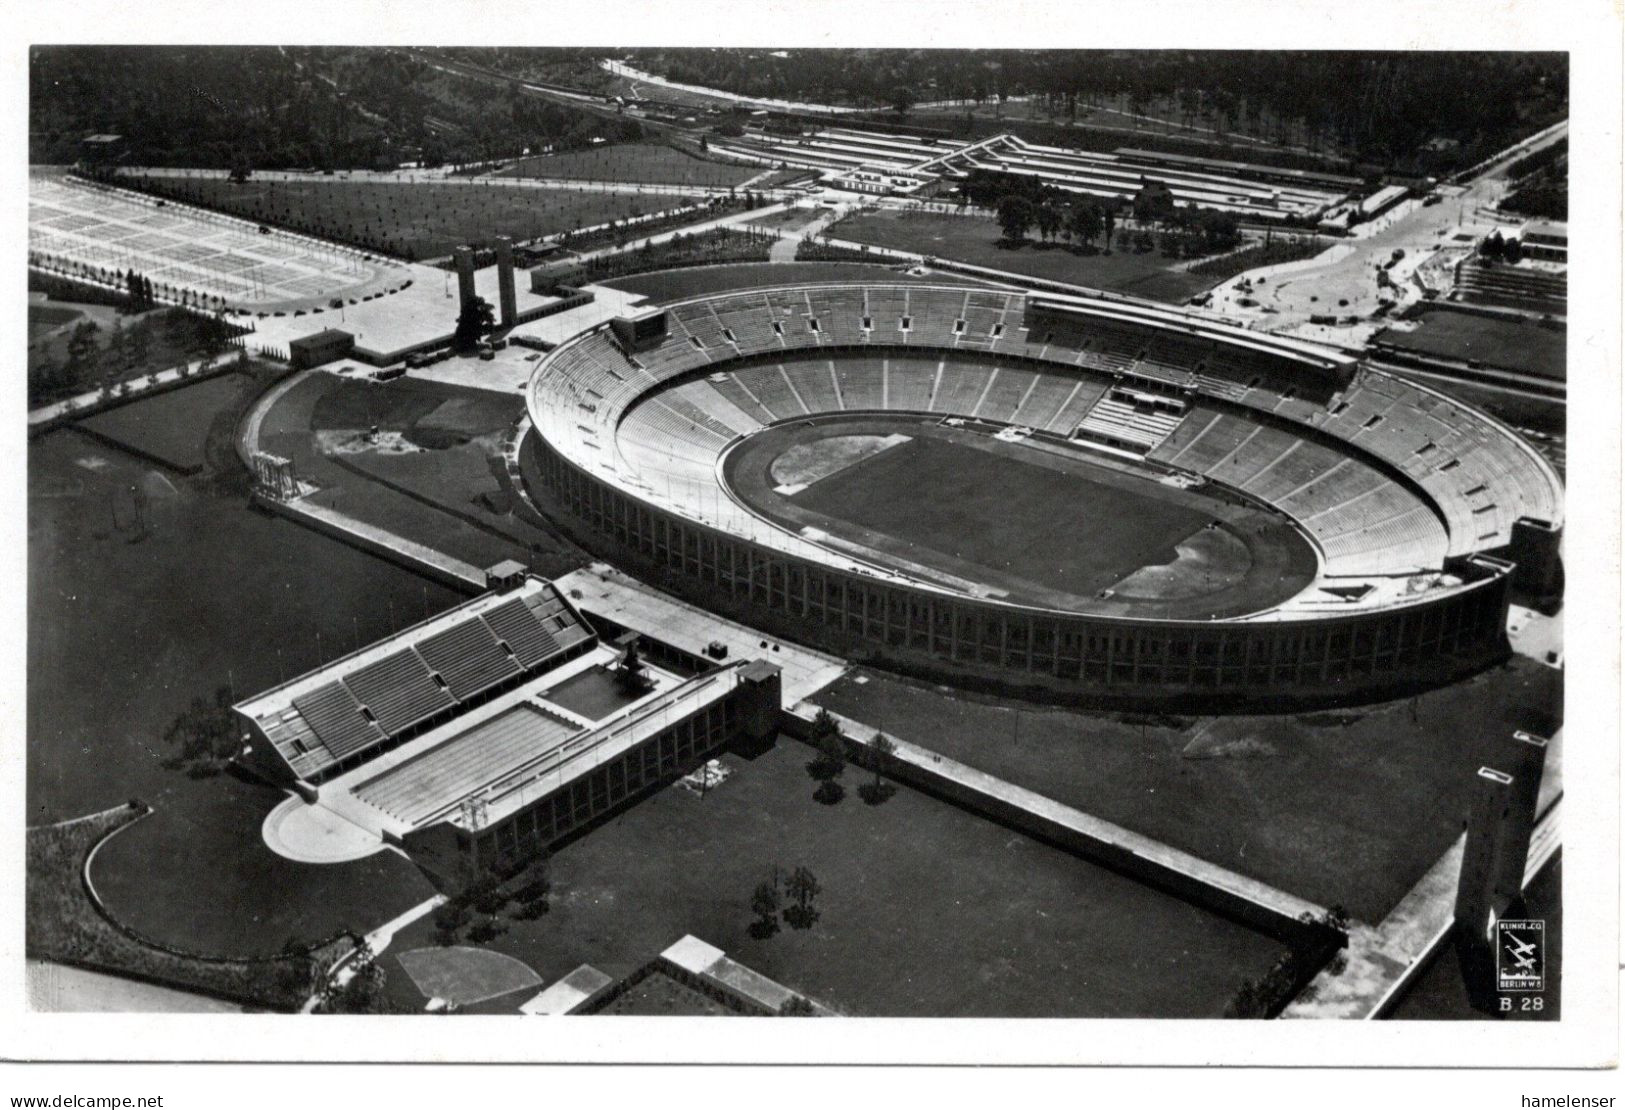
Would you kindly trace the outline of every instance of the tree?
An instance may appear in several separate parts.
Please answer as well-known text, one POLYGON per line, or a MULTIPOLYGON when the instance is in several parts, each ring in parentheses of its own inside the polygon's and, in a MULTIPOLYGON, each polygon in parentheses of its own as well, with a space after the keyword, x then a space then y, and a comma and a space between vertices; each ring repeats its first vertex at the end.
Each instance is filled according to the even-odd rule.
POLYGON ((95 376, 101 357, 101 351, 94 337, 98 326, 88 321, 76 326, 69 336, 65 370, 76 381, 87 380, 95 376))
POLYGON ((777 917, 781 904, 780 894, 775 884, 764 880, 754 890, 750 905, 751 910, 758 918, 750 927, 750 934, 757 939, 766 939, 778 930, 777 917))
POLYGON ((643 694, 654 688, 654 683, 640 657, 636 640, 631 640, 615 669, 614 677, 617 684, 625 691, 631 694, 643 694))
POLYGON ((892 90, 890 96, 892 111, 899 116, 906 116, 916 102, 914 90, 906 85, 897 85, 892 90))
POLYGON ((845 747, 838 721, 825 709, 820 709, 813 722, 809 738, 817 753, 816 757, 808 766, 809 773, 818 780, 830 781, 841 774, 845 763, 845 747))
POLYGON ((129 350, 125 329, 115 321, 105 349, 106 372, 110 378, 125 375, 129 369, 129 350))
POLYGON ((454 343, 460 348, 466 350, 472 347, 480 337, 494 328, 496 324, 494 307, 482 297, 475 297, 460 311, 454 331, 454 343))
POLYGON ((212 702, 202 697, 194 697, 188 708, 173 721, 165 733, 165 741, 178 749, 170 765, 176 767, 210 765, 227 760, 236 753, 238 732, 231 706, 231 693, 229 687, 221 686, 215 692, 212 702))
POLYGON ((146 364, 151 352, 151 348, 149 328, 145 321, 140 321, 130 328, 128 338, 128 354, 132 368, 137 368, 146 364))
POLYGON ((1480 248, 1480 253, 1486 260, 1497 261, 1505 257, 1506 251, 1506 245, 1499 231, 1495 230, 1481 241, 1480 248))
POLYGON ((786 882, 786 892, 796 904, 785 910, 783 915, 786 922, 794 928, 803 929, 810 927, 817 919, 819 915, 812 903, 822 889, 814 874, 804 866, 797 866, 786 882))
POLYGON ((291 936, 284 943, 274 975, 274 979, 277 989, 290 1000, 298 999, 301 1003, 320 989, 321 980, 316 963, 311 957, 308 946, 291 936))
POLYGON ((1071 232, 1079 243, 1088 244, 1100 234, 1103 224, 1103 215, 1100 206, 1092 200, 1085 200, 1074 203, 1068 214, 1068 222, 1071 232))
POLYGON ((882 785, 881 775, 885 760, 895 754, 897 749, 895 743, 883 734, 877 734, 869 747, 875 777, 874 784, 877 789, 882 785))
POLYGON ((1160 221, 1169 217, 1174 211, 1173 195, 1165 183, 1151 179, 1146 179, 1133 200, 1132 211, 1136 220, 1144 223, 1160 221))
POLYGON ((868 746, 868 754, 874 773, 873 783, 867 783, 859 788, 859 794, 868 805, 880 805, 895 793, 896 787, 882 779, 882 772, 886 760, 896 752, 896 745, 883 734, 878 733, 868 746))
POLYGON ((1102 216, 1104 223, 1104 245, 1109 254, 1110 244, 1116 221, 1115 207, 1111 205, 1102 206, 1102 216))
POLYGON ((1060 207, 1055 203, 1047 201, 1037 205, 1035 213, 1035 219, 1041 235, 1045 241, 1050 241, 1065 223, 1065 217, 1060 207))
POLYGON ((252 167, 246 155, 239 151, 234 155, 228 178, 234 184, 241 184, 246 182, 252 173, 252 167))
POLYGON ((1018 243, 1025 240, 1027 232, 1034 222, 1035 217, 1034 206, 1026 197, 1010 195, 999 200, 997 210, 997 219, 1005 239, 1013 243, 1018 243))
POLYGON ((466 907, 458 901, 449 901, 436 910, 433 918, 436 942, 444 946, 450 946, 456 943, 459 930, 469 922, 469 915, 466 907))
POLYGON ((346 978, 344 969, 338 969, 327 977, 321 989, 317 1012, 327 1014, 368 1014, 389 1013, 391 1008, 384 992, 385 974, 370 946, 363 940, 358 945, 347 966, 349 973, 346 978))

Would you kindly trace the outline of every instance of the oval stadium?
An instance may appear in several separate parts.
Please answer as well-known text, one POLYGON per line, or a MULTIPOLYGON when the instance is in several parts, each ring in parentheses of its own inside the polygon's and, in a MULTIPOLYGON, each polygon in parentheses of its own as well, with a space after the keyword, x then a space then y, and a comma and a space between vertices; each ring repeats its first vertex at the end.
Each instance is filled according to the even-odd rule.
POLYGON ((1127 302, 936 284, 805 284, 695 297, 613 320, 564 342, 538 363, 528 393, 527 483, 539 506, 590 548, 713 610, 863 660, 970 685, 1111 703, 1348 703, 1457 679, 1504 656, 1507 595, 1515 577, 1556 574, 1562 487, 1550 465, 1510 430, 1473 408, 1332 350, 1127 302))

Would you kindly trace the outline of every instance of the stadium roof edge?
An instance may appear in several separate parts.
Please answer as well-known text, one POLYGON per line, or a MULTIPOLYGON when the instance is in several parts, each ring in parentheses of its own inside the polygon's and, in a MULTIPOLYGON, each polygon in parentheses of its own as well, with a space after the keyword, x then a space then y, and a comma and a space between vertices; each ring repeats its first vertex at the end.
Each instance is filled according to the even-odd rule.
POLYGON ((1174 327, 1211 336, 1226 342, 1305 361, 1313 361, 1329 367, 1350 368, 1360 362, 1357 357, 1302 340, 1286 337, 1259 333, 1237 326, 1193 316, 1170 309, 1162 309, 1133 302, 1045 293, 1027 295, 1033 307, 1108 316, 1139 323, 1150 323, 1160 327, 1174 327))

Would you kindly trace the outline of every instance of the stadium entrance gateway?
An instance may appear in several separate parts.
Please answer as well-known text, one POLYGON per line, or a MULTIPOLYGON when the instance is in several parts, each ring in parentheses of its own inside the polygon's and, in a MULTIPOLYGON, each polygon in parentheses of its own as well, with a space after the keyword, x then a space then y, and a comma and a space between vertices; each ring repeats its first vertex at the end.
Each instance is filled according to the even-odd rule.
POLYGON ((766 742, 777 732, 781 700, 780 668, 759 659, 728 663, 688 656, 683 674, 647 662, 634 641, 608 645, 556 586, 510 563, 488 570, 489 592, 234 706, 245 740, 239 763, 403 850, 425 869, 452 882, 478 868, 535 854, 653 785, 685 775, 733 741, 766 742))

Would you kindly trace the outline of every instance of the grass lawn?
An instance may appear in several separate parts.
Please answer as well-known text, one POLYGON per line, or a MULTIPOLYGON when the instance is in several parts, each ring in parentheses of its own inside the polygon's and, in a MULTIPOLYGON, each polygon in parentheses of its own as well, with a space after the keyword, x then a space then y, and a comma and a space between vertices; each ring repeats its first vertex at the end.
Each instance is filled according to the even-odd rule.
POLYGON ((64 308, 30 306, 30 320, 35 311, 71 312, 75 318, 82 317, 97 325, 93 333, 95 355, 68 373, 70 328, 56 335, 36 337, 31 326, 27 352, 30 404, 40 404, 98 388, 106 381, 130 381, 197 360, 201 336, 208 330, 227 335, 237 334, 241 329, 174 308, 153 310, 133 315, 112 315, 97 305, 87 312, 64 308), (109 354, 111 338, 115 330, 121 332, 133 351, 136 344, 145 343, 145 354, 116 365, 109 354), (62 370, 61 379, 47 383, 41 380, 41 370, 48 364, 62 370), (111 315, 111 323, 96 323, 95 316, 107 321, 111 315))
POLYGON ((607 280, 600 284, 645 296, 657 302, 673 301, 699 295, 765 286, 815 282, 856 282, 901 283, 925 281, 935 284, 980 284, 972 279, 933 274, 930 278, 914 278, 893 267, 880 264, 843 262, 787 262, 709 266, 660 271, 607 280))
POLYGON ((441 257, 462 243, 488 244, 499 234, 524 240, 655 212, 671 206, 671 197, 569 189, 537 188, 491 183, 254 180, 238 185, 223 179, 153 178, 144 187, 155 186, 166 195, 248 219, 351 242, 410 259, 441 257))
MULTIPOLYGON (((106 969, 155 982, 204 991, 213 996, 231 998, 260 1007, 291 1010, 301 1005, 308 990, 311 963, 325 968, 350 949, 350 940, 338 937, 307 958, 299 956, 273 960, 203 960, 148 944, 113 924, 93 903, 82 877, 86 859, 99 843, 104 848, 151 818, 139 806, 123 805, 66 823, 28 829, 26 837, 26 950, 30 959, 106 969)), ((184 939, 171 945, 190 952, 192 945, 184 939)))
POLYGON ((83 314, 77 310, 55 306, 29 304, 27 312, 27 340, 31 344, 44 335, 79 319, 83 314))
POLYGON ((176 388, 87 417, 79 422, 82 428, 112 440, 137 455, 146 456, 184 474, 196 473, 204 466, 206 442, 214 413, 248 392, 258 392, 256 379, 229 371, 197 383, 176 388))
POLYGON ((773 212, 762 217, 749 221, 750 225, 774 230, 797 229, 803 228, 815 223, 827 213, 820 209, 808 207, 793 207, 773 212))
POLYGON ((1561 704, 1561 674, 1527 659, 1516 658, 1507 665, 1451 687, 1362 710, 1294 716, 1209 718, 1173 727, 1134 723, 1133 717, 1044 707, 954 692, 867 670, 843 679, 814 698, 820 704, 1075 807, 1321 904, 1343 903, 1358 920, 1379 921, 1459 834, 1475 770, 1485 763, 1489 747, 1518 727, 1545 734, 1561 704))
MULTIPOLYGON (((1219 1016, 1242 978, 1259 976, 1280 953, 1275 941, 913 790, 903 789, 879 806, 865 805, 855 791, 868 773, 848 768, 845 799, 830 807, 813 800, 809 747, 783 739, 754 761, 725 755, 728 778, 703 796, 678 788, 664 788, 558 851, 553 857, 551 911, 534 921, 504 920, 509 929, 490 946, 523 960, 551 983, 586 962, 613 976, 628 974, 685 934, 694 934, 761 974, 849 1014, 906 1016, 1219 1016), (749 902, 755 885, 801 864, 813 871, 822 887, 813 926, 754 937, 749 902)), ((403 949, 431 942, 432 924, 421 920, 395 939, 403 949)))
POLYGON ((760 167, 723 163, 700 158, 664 144, 617 144, 522 159, 505 168, 498 176, 576 179, 600 182, 629 182, 669 185, 735 186, 762 172, 760 167))
POLYGON ((68 429, 33 439, 29 452, 26 821, 43 824, 142 797, 156 812, 114 840, 96 860, 98 887, 147 934, 202 951, 274 952, 290 934, 312 939, 342 925, 368 929, 426 896, 416 869, 389 854, 339 868, 296 867, 272 855, 259 839, 259 825, 283 795, 224 776, 196 780, 168 767, 163 732, 192 699, 229 685, 240 698, 460 600, 453 592, 289 522, 251 509, 230 436, 242 409, 232 402, 213 415, 204 473, 179 479, 68 429), (135 532, 130 485, 147 489, 146 534, 135 532))
POLYGON ((1464 360, 1478 360, 1484 364, 1559 381, 1566 379, 1566 327, 1547 327, 1535 321, 1494 318, 1439 307, 1425 312, 1413 330, 1387 328, 1373 340, 1424 354, 1464 360))
POLYGON ((737 1011, 658 970, 646 976, 602 1009, 593 1011, 598 1014, 637 1016, 739 1016, 737 1011))
POLYGON ((1001 232, 996 221, 989 217, 884 210, 847 216, 828 230, 832 238, 918 253, 1030 276, 1123 293, 1170 303, 1181 303, 1218 283, 1219 278, 1172 270, 1172 262, 1153 252, 1143 254, 1119 251, 1108 254, 1080 255, 1059 244, 1046 246, 1031 240, 1021 247, 1000 246, 1001 232))
POLYGON ((1092 593, 1147 565, 1172 562, 1175 544, 1200 529, 1210 519, 1191 507, 1148 497, 1128 489, 934 437, 920 436, 823 479, 792 497, 803 508, 896 537, 910 549, 925 548, 1081 595, 1092 593), (922 496, 922 476, 930 475, 931 496, 922 496))

